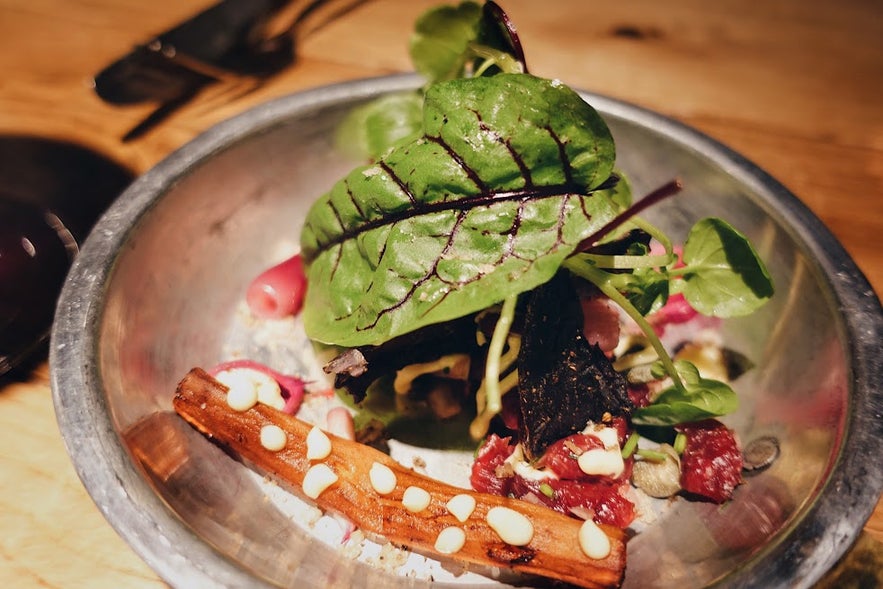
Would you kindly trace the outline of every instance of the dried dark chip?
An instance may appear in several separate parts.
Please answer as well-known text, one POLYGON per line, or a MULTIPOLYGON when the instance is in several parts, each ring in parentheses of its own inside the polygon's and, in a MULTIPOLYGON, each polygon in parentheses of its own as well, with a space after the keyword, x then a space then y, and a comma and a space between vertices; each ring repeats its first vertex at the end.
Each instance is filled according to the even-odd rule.
POLYGON ((518 391, 522 415, 520 434, 527 457, 532 459, 540 456, 551 443, 584 429, 588 421, 600 423, 619 416, 628 417, 634 408, 628 397, 626 379, 614 370, 610 361, 597 345, 589 344, 583 334, 583 316, 575 290, 567 273, 559 273, 555 278, 532 292, 527 305, 525 324, 518 361, 519 379, 518 391))

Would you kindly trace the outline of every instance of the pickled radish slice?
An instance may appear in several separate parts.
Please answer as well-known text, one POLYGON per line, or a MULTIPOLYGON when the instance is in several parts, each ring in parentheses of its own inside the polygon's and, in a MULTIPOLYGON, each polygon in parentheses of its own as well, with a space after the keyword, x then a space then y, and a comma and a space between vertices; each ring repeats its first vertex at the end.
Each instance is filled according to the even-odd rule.
POLYGON ((268 269, 255 278, 249 286, 246 293, 246 301, 251 312, 257 317, 269 319, 278 319, 297 314, 300 310, 302 305, 306 287, 306 280, 300 255, 298 254, 268 269))

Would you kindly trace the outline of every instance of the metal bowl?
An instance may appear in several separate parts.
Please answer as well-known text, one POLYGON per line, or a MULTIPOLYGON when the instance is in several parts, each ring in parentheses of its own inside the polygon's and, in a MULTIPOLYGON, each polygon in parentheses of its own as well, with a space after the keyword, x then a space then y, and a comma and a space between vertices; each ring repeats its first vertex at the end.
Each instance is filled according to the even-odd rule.
MULTIPOLYGON (((334 128, 349 109, 377 95, 417 86, 416 77, 398 76, 326 87, 270 102, 209 130, 137 180, 105 214, 83 246, 60 299, 51 345, 52 386, 60 428, 77 471, 101 511, 120 534, 164 580, 177 587, 414 587, 414 579, 390 577, 380 570, 345 557, 307 534, 269 501, 246 469, 197 435, 170 411, 175 384, 192 366, 210 366, 222 360, 237 307, 250 280, 270 263, 281 245, 295 243, 308 205, 354 164, 335 149, 334 128)), ((864 277, 828 230, 784 187, 744 158, 697 132, 662 116, 599 95, 584 95, 607 118, 617 141, 620 163, 640 195, 678 175, 687 187, 683 194, 651 210, 649 217, 678 237, 697 219, 708 215, 722 216, 751 238, 768 264, 778 289, 773 301, 752 318, 728 321, 723 328, 729 345, 751 357, 757 367, 734 383, 743 400, 741 411, 728 420, 745 444, 764 435, 778 439, 781 455, 773 465, 748 479, 727 507, 683 501, 630 542, 626 587, 806 587, 818 580, 855 541, 883 489, 883 402, 880 345, 883 329, 880 303, 864 277)))

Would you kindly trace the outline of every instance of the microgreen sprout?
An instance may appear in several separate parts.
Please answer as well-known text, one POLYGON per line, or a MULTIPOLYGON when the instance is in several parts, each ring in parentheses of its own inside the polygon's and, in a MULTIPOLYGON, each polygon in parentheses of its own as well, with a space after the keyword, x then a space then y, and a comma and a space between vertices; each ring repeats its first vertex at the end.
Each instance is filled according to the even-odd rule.
POLYGON ((653 450, 647 449, 638 449, 635 454, 641 458, 650 461, 660 463, 664 463, 667 457, 665 453, 653 450))
POLYGON ((686 447, 687 438, 685 434, 681 432, 678 432, 675 438, 673 445, 675 452, 679 455, 683 454, 686 447))
POLYGON ((486 432, 490 420, 502 410, 502 392, 511 388, 517 384, 517 373, 510 374, 501 383, 501 370, 503 353, 509 337, 509 333, 514 319, 518 296, 510 295, 504 299, 489 345, 486 358, 484 379, 476 395, 477 415, 470 427, 470 432, 474 439, 480 439, 486 432))
POLYGON ((623 459, 627 459, 633 455, 636 450, 640 435, 636 431, 631 433, 629 437, 626 441, 622 448, 621 453, 623 459))
POLYGON ((513 321, 518 295, 511 295, 504 300, 490 343, 486 362, 485 377, 485 383, 487 395, 486 404, 486 410, 494 414, 498 413, 502 406, 499 382, 500 374, 500 359, 513 321))

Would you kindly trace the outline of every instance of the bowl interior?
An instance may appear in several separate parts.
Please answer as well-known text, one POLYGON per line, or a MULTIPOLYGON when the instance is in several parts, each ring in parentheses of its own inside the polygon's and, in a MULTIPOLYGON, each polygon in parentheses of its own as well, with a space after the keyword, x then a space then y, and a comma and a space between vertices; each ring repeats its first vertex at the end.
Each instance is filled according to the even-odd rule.
MULTIPOLYGON (((411 579, 393 579, 376 569, 341 556, 331 547, 312 540, 278 504, 264 500, 265 490, 246 469, 194 433, 171 413, 171 398, 178 380, 193 366, 207 367, 227 358, 240 335, 239 309, 249 280, 296 249, 300 225, 311 202, 353 165, 334 144, 334 128, 352 107, 377 93, 412 86, 412 79, 394 79, 325 89, 273 103, 212 130, 139 180, 106 215, 83 249, 60 305, 71 312, 54 335, 54 381, 80 384, 57 396, 60 422, 69 448, 87 487, 120 533, 171 583, 183 586, 189 581, 241 586, 266 584, 298 587, 413 586, 411 579), (97 450, 79 428, 96 428, 105 443, 97 450), (124 496, 117 497, 107 487, 123 486, 124 496)), ((619 165, 631 179, 637 196, 679 176, 686 190, 645 215, 679 239, 698 218, 720 215, 750 237, 770 268, 778 291, 772 302, 751 318, 726 321, 723 328, 728 346, 748 356, 756 367, 734 383, 743 401, 739 412, 727 419, 744 444, 763 435, 777 438, 782 455, 771 467, 748 478, 727 507, 681 501, 630 543, 626 587, 701 587, 716 583, 737 584, 756 578, 797 587, 817 579, 856 534, 872 505, 839 514, 843 527, 833 553, 816 546, 826 530, 815 518, 851 428, 853 369, 848 330, 812 231, 798 222, 805 213, 783 189, 739 157, 695 133, 655 115, 602 97, 586 96, 606 117, 616 137, 619 165), (804 545, 800 554, 791 554, 796 543, 804 545)), ((310 349, 297 329, 279 351, 249 350, 245 353, 276 354, 289 370, 315 374, 315 367, 290 350, 310 349)))

